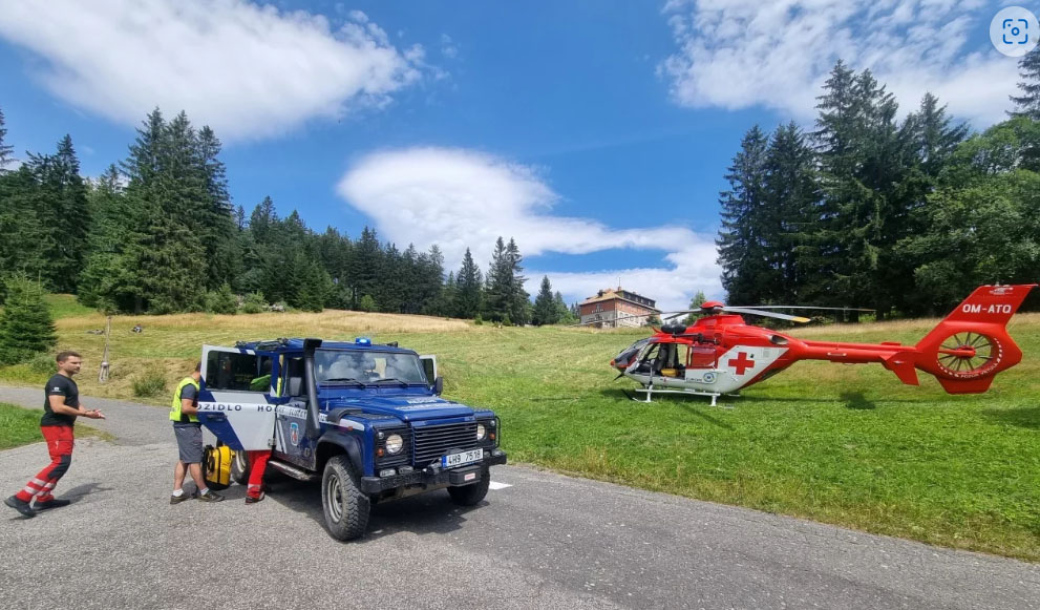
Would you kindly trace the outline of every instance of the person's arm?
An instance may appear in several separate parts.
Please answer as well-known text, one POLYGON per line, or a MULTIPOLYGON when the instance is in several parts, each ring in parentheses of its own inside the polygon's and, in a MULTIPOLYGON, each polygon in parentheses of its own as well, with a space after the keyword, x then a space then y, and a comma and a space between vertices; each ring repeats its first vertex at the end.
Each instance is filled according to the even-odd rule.
POLYGON ((197 415, 198 411, 195 405, 195 402, 193 398, 181 398, 181 410, 182 414, 185 414, 190 416, 197 415))
POLYGON ((197 406, 198 392, 194 386, 189 384, 184 386, 180 393, 181 407, 182 414, 193 416, 197 415, 198 411, 197 406))
POLYGON ((88 410, 81 405, 77 407, 71 407, 64 404, 65 397, 61 395, 52 395, 48 397, 50 409, 57 414, 76 416, 81 416, 94 419, 104 419, 103 415, 98 409, 88 410))

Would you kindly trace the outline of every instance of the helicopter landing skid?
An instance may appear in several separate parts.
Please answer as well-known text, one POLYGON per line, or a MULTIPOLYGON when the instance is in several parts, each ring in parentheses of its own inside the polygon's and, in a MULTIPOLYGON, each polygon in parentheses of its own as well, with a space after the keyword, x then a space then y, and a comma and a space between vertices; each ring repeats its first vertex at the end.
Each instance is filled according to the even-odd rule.
POLYGON ((650 403, 652 394, 665 394, 693 396, 707 396, 711 398, 710 406, 714 407, 717 406, 717 398, 722 395, 718 393, 677 390, 669 390, 659 389, 655 390, 652 385, 647 387, 639 388, 632 390, 635 392, 646 392, 646 399, 640 399, 630 395, 626 391, 622 390, 630 399, 637 402, 650 403))

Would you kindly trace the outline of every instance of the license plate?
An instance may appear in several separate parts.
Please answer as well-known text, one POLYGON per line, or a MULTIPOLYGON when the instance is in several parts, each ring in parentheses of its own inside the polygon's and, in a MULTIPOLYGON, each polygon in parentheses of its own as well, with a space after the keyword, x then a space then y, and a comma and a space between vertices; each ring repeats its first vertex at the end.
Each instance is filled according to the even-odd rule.
POLYGON ((442 456, 442 466, 445 468, 450 468, 467 464, 481 461, 483 457, 483 449, 476 449, 468 451, 450 454, 442 456))

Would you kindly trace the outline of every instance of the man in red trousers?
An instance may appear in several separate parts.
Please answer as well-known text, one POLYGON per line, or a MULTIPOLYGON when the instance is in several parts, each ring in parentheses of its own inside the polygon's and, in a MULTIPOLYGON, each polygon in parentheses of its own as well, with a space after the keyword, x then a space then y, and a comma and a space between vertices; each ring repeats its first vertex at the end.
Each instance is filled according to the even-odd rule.
POLYGON ((30 480, 21 491, 5 500, 5 504, 28 518, 34 517, 37 511, 69 505, 69 500, 55 498, 52 493, 57 483, 70 467, 74 445, 74 425, 77 417, 82 416, 93 419, 104 419, 104 415, 97 409, 87 410, 80 404, 77 384, 71 378, 81 370, 82 358, 77 352, 65 351, 56 356, 58 372, 48 380, 45 390, 44 414, 41 420, 41 431, 47 443, 51 463, 30 480))

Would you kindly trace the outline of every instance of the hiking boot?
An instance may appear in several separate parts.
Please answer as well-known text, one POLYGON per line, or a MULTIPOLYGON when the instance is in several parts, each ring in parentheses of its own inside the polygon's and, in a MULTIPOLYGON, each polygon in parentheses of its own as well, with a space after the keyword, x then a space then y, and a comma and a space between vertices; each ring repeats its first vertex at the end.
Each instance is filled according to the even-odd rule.
POLYGON ((223 496, 221 496, 211 491, 207 491, 206 493, 200 493, 196 494, 196 498, 201 501, 206 502, 219 502, 223 500, 223 496))
POLYGON ((4 503, 8 506, 16 510, 26 518, 33 518, 36 514, 30 504, 19 499, 15 496, 12 496, 5 499, 4 503))
POLYGON ((180 503, 193 498, 195 494, 183 493, 179 496, 171 495, 170 502, 171 505, 179 504, 180 503))
POLYGON ((265 493, 262 491, 258 497, 247 496, 245 499, 245 504, 254 504, 262 501, 265 497, 265 493))
POLYGON ((53 498, 44 502, 37 501, 33 507, 37 511, 50 509, 63 507, 71 504, 71 501, 66 499, 61 499, 53 498))

